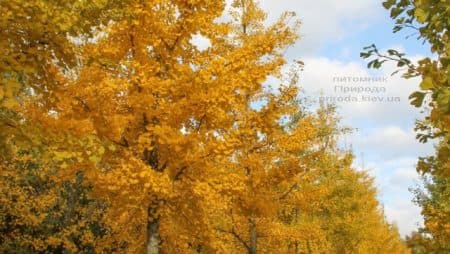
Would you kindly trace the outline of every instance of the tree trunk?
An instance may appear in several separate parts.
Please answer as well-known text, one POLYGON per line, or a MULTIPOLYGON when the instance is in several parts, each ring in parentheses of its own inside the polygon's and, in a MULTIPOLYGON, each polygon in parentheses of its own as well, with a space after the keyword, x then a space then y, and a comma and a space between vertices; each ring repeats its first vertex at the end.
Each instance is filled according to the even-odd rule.
POLYGON ((148 254, 161 254, 162 252, 160 246, 159 225, 159 219, 156 219, 152 221, 147 223, 147 232, 146 253, 148 254))
MULTIPOLYGON (((299 210, 298 208, 295 208, 295 222, 296 226, 298 224, 299 210)), ((294 254, 298 254, 299 252, 299 243, 296 239, 294 245, 295 247, 294 254)))
POLYGON ((250 245, 248 250, 249 252, 249 254, 257 254, 257 231, 255 222, 252 220, 250 220, 250 245))

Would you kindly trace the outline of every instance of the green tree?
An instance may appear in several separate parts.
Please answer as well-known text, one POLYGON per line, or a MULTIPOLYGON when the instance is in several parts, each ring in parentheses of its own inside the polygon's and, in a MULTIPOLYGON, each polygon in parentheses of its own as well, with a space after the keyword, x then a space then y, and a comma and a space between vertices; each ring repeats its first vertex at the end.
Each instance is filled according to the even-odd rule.
MULTIPOLYGON (((392 49, 384 53, 380 52, 375 45, 364 48, 366 51, 361 53, 361 57, 366 58, 376 57, 368 63, 368 67, 379 68, 385 61, 396 61, 399 71, 404 70, 403 78, 421 77, 421 81, 418 85, 419 90, 410 95, 412 106, 425 108, 428 115, 423 119, 416 122, 417 139, 422 142, 426 142, 432 139, 439 143, 435 155, 427 157, 420 157, 416 170, 428 179, 425 192, 418 191, 417 200, 418 204, 422 206, 422 213, 425 219, 425 227, 419 231, 425 231, 430 237, 422 237, 421 241, 429 240, 441 246, 447 252, 450 240, 442 235, 449 234, 448 223, 448 195, 450 171, 450 44, 450 5, 448 1, 438 0, 387 0, 382 5, 389 10, 396 24, 393 31, 397 32, 406 29, 411 29, 418 34, 418 39, 430 46, 430 52, 434 57, 426 57, 413 64, 404 54, 392 49)), ((416 239, 418 234, 410 238, 416 239)))

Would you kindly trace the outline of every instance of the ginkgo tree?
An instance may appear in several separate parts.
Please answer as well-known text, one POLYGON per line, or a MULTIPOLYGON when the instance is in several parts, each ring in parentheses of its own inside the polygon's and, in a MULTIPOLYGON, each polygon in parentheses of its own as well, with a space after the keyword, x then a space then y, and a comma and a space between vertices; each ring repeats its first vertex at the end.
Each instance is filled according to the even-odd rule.
MULTIPOLYGON (((241 135, 258 136, 258 130, 251 125, 261 125, 261 135, 271 133, 283 113, 275 100, 266 110, 258 112, 250 108, 251 101, 263 96, 262 83, 268 75, 275 74, 283 63, 282 50, 296 39, 295 30, 286 25, 287 15, 270 27, 264 28, 260 24, 264 17, 250 1, 243 6, 235 5, 242 12, 233 24, 215 24, 213 20, 221 15, 225 4, 221 1, 213 1, 189 3, 172 1, 155 3, 149 1, 132 5, 133 12, 130 19, 115 23, 109 27, 108 36, 97 43, 84 46, 83 64, 75 80, 61 74, 64 85, 55 91, 60 99, 52 109, 59 115, 53 122, 52 116, 45 118, 35 112, 42 124, 54 122, 56 127, 79 131, 81 135, 92 133, 116 144, 121 159, 113 162, 104 157, 104 163, 112 163, 111 170, 105 174, 99 171, 87 174, 94 181, 106 181, 99 188, 106 186, 113 194, 117 203, 130 202, 149 223, 147 227, 147 247, 178 251, 189 250, 192 239, 199 238, 205 248, 219 249, 221 245, 208 239, 215 228, 204 218, 211 213, 203 207, 210 207, 222 192, 233 191, 240 187, 227 170, 229 156, 242 145, 241 135), (212 45, 207 51, 200 51, 190 43, 192 35, 200 33, 208 37, 212 45), (135 199, 140 201, 137 208, 135 199), (191 220, 183 219, 183 214, 191 220)), ((50 109, 41 108, 30 102, 30 111, 46 111, 50 109)), ((127 205, 120 205, 126 215, 131 213, 127 205)), ((291 91, 287 91, 287 99, 295 94, 291 91)), ((103 161, 92 161, 97 164, 103 161)))
POLYGON ((365 171, 358 171, 353 168, 353 156, 351 151, 340 148, 338 144, 340 138, 352 130, 341 126, 334 105, 327 105, 322 102, 316 112, 304 111, 292 119, 292 123, 296 123, 300 119, 308 117, 313 119, 312 124, 316 134, 309 142, 306 150, 299 154, 303 161, 309 161, 308 170, 289 194, 295 197, 292 202, 285 204, 281 220, 291 226, 291 235, 287 238, 286 253, 409 253, 399 236, 396 227, 386 221, 376 197, 376 190, 373 185, 373 179, 365 171), (291 236, 297 232, 297 238, 291 236))

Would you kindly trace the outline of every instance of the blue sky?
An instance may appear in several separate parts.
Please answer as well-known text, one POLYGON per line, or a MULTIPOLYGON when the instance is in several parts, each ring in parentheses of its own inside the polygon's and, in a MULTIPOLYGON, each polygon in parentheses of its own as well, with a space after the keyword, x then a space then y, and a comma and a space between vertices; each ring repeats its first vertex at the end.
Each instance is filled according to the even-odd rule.
POLYGON ((362 0, 358 1, 348 0, 296 0, 260 0, 262 7, 268 12, 269 22, 275 20, 283 10, 295 11, 302 22, 300 33, 301 38, 296 45, 287 51, 287 58, 305 61, 305 67, 299 86, 305 91, 305 95, 317 99, 322 94, 332 97, 352 96, 357 98, 357 102, 337 102, 343 123, 358 130, 344 138, 342 144, 351 145, 357 158, 354 164, 356 168, 369 171, 374 177, 379 191, 379 197, 388 220, 397 224, 403 236, 417 228, 422 222, 419 208, 412 203, 413 196, 408 189, 421 183, 415 169, 416 158, 432 153, 433 149, 431 144, 420 144, 415 139, 414 120, 421 117, 421 111, 409 105, 408 95, 418 87, 418 80, 405 80, 398 76, 389 76, 396 69, 392 63, 379 70, 366 70, 367 62, 359 57, 362 48, 374 43, 381 49, 396 48, 406 53, 413 59, 418 59, 429 54, 428 47, 417 40, 415 35, 406 40, 406 36, 412 34, 412 30, 393 34, 392 29, 394 22, 390 19, 389 14, 381 5, 382 1, 374 0, 362 0), (385 88, 382 93, 336 93, 336 84, 348 87, 368 86, 385 88), (363 83, 357 82, 339 83, 333 82, 333 77, 386 77, 386 82, 377 82, 363 83), (363 102, 361 96, 373 96, 383 98, 382 102, 363 102), (388 98, 396 98, 395 102, 387 102, 388 98))

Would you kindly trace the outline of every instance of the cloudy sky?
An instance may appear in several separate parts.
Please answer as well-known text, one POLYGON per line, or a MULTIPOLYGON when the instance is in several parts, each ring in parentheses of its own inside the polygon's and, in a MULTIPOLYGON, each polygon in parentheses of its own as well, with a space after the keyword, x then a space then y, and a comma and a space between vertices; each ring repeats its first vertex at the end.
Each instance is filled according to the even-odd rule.
POLYGON ((407 53, 414 60, 428 54, 427 46, 413 38, 405 39, 412 31, 392 35, 393 22, 389 17, 389 13, 381 6, 382 0, 313 0, 260 0, 261 5, 268 12, 269 20, 275 20, 284 10, 295 11, 302 22, 300 32, 301 38, 296 45, 287 51, 288 60, 304 60, 305 68, 299 85, 304 89, 306 97, 314 101, 324 96, 337 102, 344 124, 356 129, 354 133, 344 138, 343 145, 352 146, 356 156, 355 167, 367 170, 375 177, 379 193, 379 198, 384 208, 388 220, 397 224, 402 235, 409 233, 421 224, 420 209, 412 203, 413 196, 408 189, 420 183, 415 167, 418 156, 423 156, 431 153, 433 149, 431 144, 420 144, 415 139, 414 120, 421 117, 421 111, 409 105, 408 96, 418 85, 418 80, 405 80, 399 77, 390 75, 396 68, 392 65, 386 65, 382 70, 370 70, 366 68, 367 62, 359 57, 362 48, 374 43, 381 49, 395 48, 407 53), (347 92, 343 90, 361 86, 372 88, 372 92, 347 92), (363 82, 353 79, 373 77, 373 81, 363 82), (351 82, 339 82, 337 78, 351 77, 351 82), (351 101, 338 102, 346 98, 351 101))

